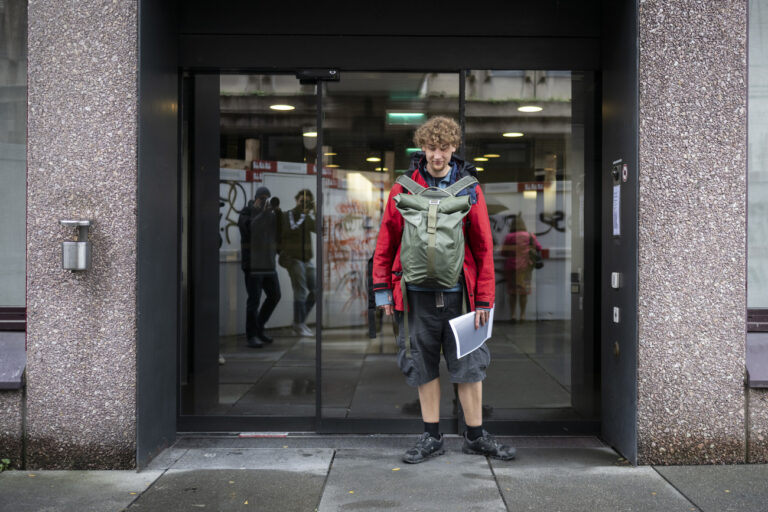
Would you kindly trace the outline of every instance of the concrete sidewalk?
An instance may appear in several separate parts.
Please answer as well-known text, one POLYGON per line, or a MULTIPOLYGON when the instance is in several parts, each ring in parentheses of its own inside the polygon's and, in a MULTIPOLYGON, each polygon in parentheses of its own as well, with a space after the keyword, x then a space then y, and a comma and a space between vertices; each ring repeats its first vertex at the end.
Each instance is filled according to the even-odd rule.
POLYGON ((501 438, 504 442, 518 447, 518 459, 510 462, 491 461, 483 457, 461 454, 461 438, 446 437, 446 455, 414 466, 401 463, 400 456, 414 441, 416 436, 291 436, 282 438, 182 438, 143 471, 8 471, 0 474, 0 512, 16 512, 207 511, 335 511, 339 510, 492 511, 768 511, 768 465, 657 467, 631 467, 612 450, 593 438, 501 438))

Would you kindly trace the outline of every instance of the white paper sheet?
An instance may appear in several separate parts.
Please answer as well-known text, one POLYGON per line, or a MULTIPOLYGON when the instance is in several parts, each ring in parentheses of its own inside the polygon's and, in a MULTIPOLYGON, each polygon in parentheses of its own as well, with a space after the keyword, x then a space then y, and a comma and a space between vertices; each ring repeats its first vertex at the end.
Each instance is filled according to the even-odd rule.
POLYGON ((491 309, 488 322, 476 330, 474 326, 475 320, 475 312, 468 313, 450 320, 449 323, 453 332, 456 341, 457 353, 457 357, 461 358, 480 347, 485 341, 491 337, 494 317, 494 309, 491 309))

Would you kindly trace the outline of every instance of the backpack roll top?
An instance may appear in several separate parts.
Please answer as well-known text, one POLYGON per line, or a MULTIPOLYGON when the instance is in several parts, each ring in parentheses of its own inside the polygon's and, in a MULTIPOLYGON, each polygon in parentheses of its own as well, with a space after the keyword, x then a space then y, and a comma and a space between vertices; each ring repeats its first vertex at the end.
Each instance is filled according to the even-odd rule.
POLYGON ((401 193, 394 197, 396 207, 403 217, 404 225, 400 251, 400 255, 403 271, 403 279, 407 283, 439 288, 450 288, 457 284, 464 261, 465 245, 462 221, 471 209, 471 200, 468 195, 460 196, 454 195, 478 181, 472 177, 466 177, 445 189, 423 187, 406 176, 402 176, 396 181, 411 193, 401 193))

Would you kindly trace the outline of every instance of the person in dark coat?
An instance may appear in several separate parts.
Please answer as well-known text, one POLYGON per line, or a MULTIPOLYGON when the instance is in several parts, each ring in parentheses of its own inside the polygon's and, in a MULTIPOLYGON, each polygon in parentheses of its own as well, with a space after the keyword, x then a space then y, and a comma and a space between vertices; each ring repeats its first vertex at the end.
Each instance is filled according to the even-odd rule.
POLYGON ((274 199, 270 201, 271 194, 268 188, 263 186, 258 188, 253 199, 241 212, 238 222, 241 238, 242 267, 245 277, 245 281, 248 298, 246 305, 246 334, 248 347, 259 348, 274 341, 265 333, 265 326, 281 298, 280 286, 275 264, 280 235, 280 217, 279 202, 274 199), (260 305, 262 290, 265 294, 265 301, 260 305))

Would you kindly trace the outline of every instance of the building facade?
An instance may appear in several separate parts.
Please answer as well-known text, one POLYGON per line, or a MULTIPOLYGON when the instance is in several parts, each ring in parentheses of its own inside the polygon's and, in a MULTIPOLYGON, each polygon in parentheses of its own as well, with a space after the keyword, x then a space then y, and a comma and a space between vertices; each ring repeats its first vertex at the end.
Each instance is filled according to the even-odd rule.
MULTIPOLYGON (((394 179, 410 163, 413 127, 431 114, 451 115, 461 122, 465 135, 460 154, 485 169, 480 173, 498 246, 496 324, 486 393, 487 421, 498 434, 597 435, 639 465, 768 462, 768 398, 747 348, 761 343, 760 325, 761 289, 760 184, 761 70, 764 1, 730 1, 538 2, 478 9, 465 16, 395 2, 373 13, 303 6, 298 18, 289 5, 182 3, 90 0, 63 8, 56 1, 4 2, 6 28, 4 127, 2 189, 3 325, 1 353, 9 367, 22 342, 23 378, 9 370, 0 397, 0 455, 25 468, 141 468, 182 432, 411 432, 419 426, 412 395, 389 378, 394 355, 389 324, 375 318, 370 339, 363 267, 375 241, 379 207, 394 179), (302 295, 288 264, 274 267, 281 296, 265 325, 275 344, 257 350, 248 346, 241 212, 260 186, 267 186, 288 218, 301 189, 313 193, 318 229, 310 237, 315 302, 302 295), (527 293, 510 289, 504 270, 505 236, 523 228, 544 243, 545 267, 529 276, 527 293), (91 266, 85 271, 62 270, 62 242, 75 238, 61 220, 90 220, 91 266), (290 332, 302 299, 311 337, 290 332)), ((446 387, 441 428, 448 433, 463 428, 446 387)))

